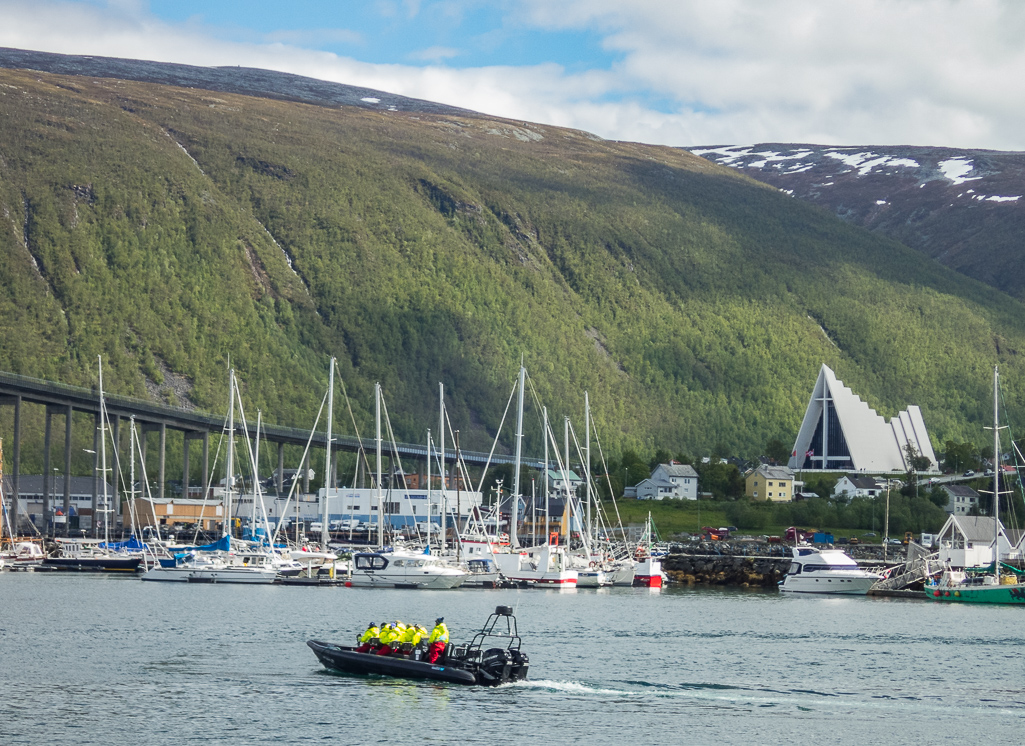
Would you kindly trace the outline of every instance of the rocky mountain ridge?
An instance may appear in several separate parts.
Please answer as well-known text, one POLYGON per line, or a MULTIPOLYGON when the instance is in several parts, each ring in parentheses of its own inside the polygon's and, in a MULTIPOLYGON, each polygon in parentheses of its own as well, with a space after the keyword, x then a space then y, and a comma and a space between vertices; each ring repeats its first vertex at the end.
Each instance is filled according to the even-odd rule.
POLYGON ((915 146, 862 146, 842 147, 807 144, 770 143, 746 146, 707 146, 688 148, 695 154, 776 187, 798 199, 826 208, 846 221, 893 238, 966 275, 982 281, 1019 299, 1025 298, 1025 266, 1021 261, 1021 238, 1025 223, 1025 153, 915 146))

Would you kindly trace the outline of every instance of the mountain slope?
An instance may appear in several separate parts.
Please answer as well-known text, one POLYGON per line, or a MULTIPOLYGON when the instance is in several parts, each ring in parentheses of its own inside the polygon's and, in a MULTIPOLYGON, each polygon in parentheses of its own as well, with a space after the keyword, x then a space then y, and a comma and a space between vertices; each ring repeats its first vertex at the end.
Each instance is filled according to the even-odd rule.
POLYGON ((524 355, 538 394, 554 415, 581 417, 583 390, 589 390, 605 446, 706 452, 717 444, 752 455, 771 437, 793 437, 821 362, 886 415, 919 403, 934 440, 976 437, 975 423, 986 421, 987 367, 1006 365, 1009 398, 1022 380, 1025 316, 1020 304, 926 260, 913 250, 863 231, 735 173, 678 149, 602 141, 585 133, 454 113, 330 107, 106 78, 4 70, 0 78, 0 368, 70 382, 91 383, 96 353, 110 360, 107 379, 113 390, 174 398, 169 381, 202 408, 221 409, 227 357, 239 369, 251 407, 280 424, 308 425, 323 392, 327 355, 336 354, 362 429, 370 428, 373 381, 382 380, 397 438, 420 441, 435 421, 437 381, 442 381, 465 447, 484 448, 501 419, 519 358, 524 355))
POLYGON ((1020 299, 1025 298, 1025 264, 1022 260, 1022 235, 1025 230, 1025 153, 926 147, 836 147, 796 144, 763 144, 751 146, 715 146, 694 148, 690 151, 774 186, 799 199, 826 208, 843 219, 899 241, 968 276, 984 282, 1020 299))

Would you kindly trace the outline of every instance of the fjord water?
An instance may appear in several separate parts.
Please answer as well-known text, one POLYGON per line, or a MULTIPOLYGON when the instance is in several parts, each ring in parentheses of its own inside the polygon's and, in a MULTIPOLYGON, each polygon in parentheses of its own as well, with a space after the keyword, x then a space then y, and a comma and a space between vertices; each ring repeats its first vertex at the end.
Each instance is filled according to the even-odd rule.
POLYGON ((959 606, 900 600, 781 596, 776 593, 706 589, 424 591, 142 583, 135 578, 0 573, 0 744, 366 743, 662 743, 850 743, 884 738, 890 741, 1020 743, 1025 720, 1025 679, 1022 660, 1024 611, 1013 607, 959 606), (497 604, 514 605, 531 663, 530 681, 494 689, 338 675, 324 670, 304 643, 310 637, 346 643, 369 622, 396 618, 428 624, 443 614, 456 642, 470 637, 497 604))

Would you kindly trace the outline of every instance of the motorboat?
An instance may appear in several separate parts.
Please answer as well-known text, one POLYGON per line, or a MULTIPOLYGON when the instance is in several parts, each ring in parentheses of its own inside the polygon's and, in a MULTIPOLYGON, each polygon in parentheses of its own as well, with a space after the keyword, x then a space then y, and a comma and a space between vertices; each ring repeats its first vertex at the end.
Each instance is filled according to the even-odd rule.
POLYGON ((161 558, 158 564, 143 575, 142 580, 157 581, 205 583, 266 584, 274 583, 279 574, 272 557, 265 553, 235 555, 230 552, 230 538, 225 534, 217 543, 198 547, 181 548, 168 558, 161 558))
POLYGON ((865 595, 872 586, 881 579, 881 575, 860 568, 856 562, 841 549, 822 549, 812 546, 798 545, 793 548, 792 562, 787 574, 779 585, 779 591, 784 592, 822 594, 865 595))
POLYGON ((634 570, 632 584, 635 587, 661 588, 665 580, 665 576, 661 568, 661 562, 654 557, 648 554, 637 554, 635 558, 634 570))
POLYGON ((31 570, 36 568, 41 565, 46 556, 41 546, 37 543, 26 541, 15 543, 12 553, 6 555, 6 566, 12 570, 31 570))
POLYGON ((473 558, 464 563, 469 574, 463 584, 464 587, 495 588, 502 586, 505 581, 493 559, 489 558, 473 558))
POLYGON ((418 589, 448 589, 461 586, 470 576, 466 570, 451 565, 441 558, 427 554, 415 553, 401 548, 390 551, 362 552, 353 555, 351 574, 346 584, 355 587, 384 587, 418 589))
POLYGON ((562 547, 545 544, 528 550, 504 554, 495 554, 494 558, 501 573, 511 582, 526 585, 569 587, 577 587, 578 571, 569 567, 569 562, 565 551, 562 547))
POLYGON ((529 659, 521 650, 521 641, 512 607, 498 606, 482 628, 467 645, 447 645, 442 655, 434 664, 421 659, 422 648, 408 656, 398 652, 384 657, 371 652, 357 652, 355 647, 308 639, 307 644, 325 667, 333 671, 349 674, 390 676, 400 678, 433 680, 466 685, 494 686, 527 678, 529 659))

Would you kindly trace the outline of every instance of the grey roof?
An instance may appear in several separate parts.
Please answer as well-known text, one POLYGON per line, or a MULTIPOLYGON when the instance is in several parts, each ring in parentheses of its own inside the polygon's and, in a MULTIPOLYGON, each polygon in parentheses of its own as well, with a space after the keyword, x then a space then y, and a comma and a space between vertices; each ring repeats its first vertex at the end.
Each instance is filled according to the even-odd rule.
POLYGON ((870 477, 858 476, 853 474, 849 474, 845 476, 853 485, 857 489, 865 489, 869 490, 880 489, 879 485, 875 479, 870 477))
POLYGON ((691 465, 681 464, 658 464, 668 476, 683 477, 698 477, 697 473, 691 465))
POLYGON ((761 465, 756 471, 756 474, 759 474, 768 479, 777 479, 792 480, 794 477, 793 472, 789 467, 761 465))
POLYGON ((977 542, 992 543, 994 535, 994 519, 989 516, 977 516, 953 515, 951 518, 967 541, 977 542))
POLYGON ((957 484, 949 484, 947 485, 942 485, 942 489, 952 496, 959 497, 979 498, 979 493, 967 485, 957 484))

